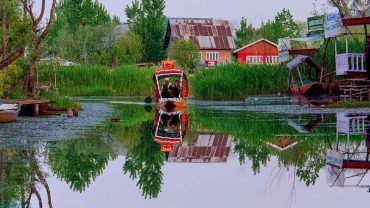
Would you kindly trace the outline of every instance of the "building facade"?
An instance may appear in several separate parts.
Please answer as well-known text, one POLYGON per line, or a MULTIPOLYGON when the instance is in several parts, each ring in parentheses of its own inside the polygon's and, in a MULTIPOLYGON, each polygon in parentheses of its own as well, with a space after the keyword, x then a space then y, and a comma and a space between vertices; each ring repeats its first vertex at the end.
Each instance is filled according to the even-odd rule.
POLYGON ((227 62, 231 61, 232 57, 232 52, 235 48, 235 45, 232 32, 232 28, 227 20, 202 19, 200 18, 169 18, 167 30, 165 38, 165 49, 169 49, 168 48, 172 41, 183 40, 190 40, 198 46, 199 50, 199 57, 202 62, 210 61, 223 62, 227 62))
POLYGON ((241 48, 234 51, 234 53, 239 63, 246 64, 278 64, 278 46, 274 43, 268 40, 264 39, 261 39, 249 44, 248 44, 241 48))

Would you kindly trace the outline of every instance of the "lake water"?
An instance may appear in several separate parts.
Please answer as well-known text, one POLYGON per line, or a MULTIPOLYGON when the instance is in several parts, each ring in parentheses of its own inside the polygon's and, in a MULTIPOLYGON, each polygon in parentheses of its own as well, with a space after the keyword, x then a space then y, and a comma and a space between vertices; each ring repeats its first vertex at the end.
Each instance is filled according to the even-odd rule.
POLYGON ((74 207, 78 208, 123 207, 175 207, 179 208, 216 207, 276 207, 342 207, 367 206, 370 202, 370 176, 366 173, 370 167, 370 109, 320 109, 305 104, 299 99, 281 96, 248 97, 245 101, 200 101, 190 100, 187 108, 171 113, 161 111, 142 103, 143 98, 111 97, 80 98, 84 109, 76 119, 61 116, 34 118, 22 117, 14 124, 0 124, 0 207, 21 207, 24 203, 34 207, 74 207))

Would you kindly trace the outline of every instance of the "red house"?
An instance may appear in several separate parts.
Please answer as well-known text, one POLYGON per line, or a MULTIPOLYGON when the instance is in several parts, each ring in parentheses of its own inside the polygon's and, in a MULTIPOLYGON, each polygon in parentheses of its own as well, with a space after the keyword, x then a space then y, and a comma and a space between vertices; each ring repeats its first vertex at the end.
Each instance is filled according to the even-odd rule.
POLYGON ((234 53, 239 63, 246 64, 278 64, 278 46, 274 43, 268 40, 264 39, 260 39, 241 48, 234 51, 234 53))

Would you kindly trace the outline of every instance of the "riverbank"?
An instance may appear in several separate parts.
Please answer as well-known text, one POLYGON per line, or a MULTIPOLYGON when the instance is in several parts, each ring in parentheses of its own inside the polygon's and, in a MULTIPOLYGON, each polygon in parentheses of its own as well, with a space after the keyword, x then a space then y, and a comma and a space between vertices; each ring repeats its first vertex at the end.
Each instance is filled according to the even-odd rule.
MULTIPOLYGON (((43 83, 54 83, 56 79, 56 87, 61 95, 66 96, 153 96, 153 87, 152 76, 154 72, 155 68, 141 68, 134 66, 125 65, 114 68, 109 68, 101 66, 53 67, 40 66, 39 75, 39 80, 43 83)), ((220 66, 207 70, 202 70, 190 76, 190 82, 191 94, 194 98, 199 99, 221 100, 226 99, 243 99, 248 95, 264 94, 282 92, 286 90, 287 76, 287 69, 281 65, 249 65, 232 64, 228 65, 220 66)))

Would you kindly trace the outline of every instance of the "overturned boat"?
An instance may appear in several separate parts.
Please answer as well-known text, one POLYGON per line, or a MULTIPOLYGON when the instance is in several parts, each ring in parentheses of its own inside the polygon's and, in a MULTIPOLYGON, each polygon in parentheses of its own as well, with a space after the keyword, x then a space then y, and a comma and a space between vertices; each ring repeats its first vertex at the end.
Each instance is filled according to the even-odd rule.
POLYGON ((327 87, 324 83, 324 68, 312 58, 308 56, 303 55, 299 55, 287 64, 289 71, 289 85, 288 89, 290 94, 293 95, 318 96, 319 96, 325 93, 327 87))
POLYGON ((189 95, 188 82, 186 75, 182 69, 175 68, 175 61, 163 61, 160 69, 156 70, 153 76, 154 87, 155 91, 155 100, 158 105, 167 110, 172 110, 179 107, 187 105, 187 99, 189 95))
POLYGON ((20 111, 21 107, 18 103, 10 104, 6 104, 2 103, 4 104, 0 104, 0 123, 7 123, 16 121, 20 111))

